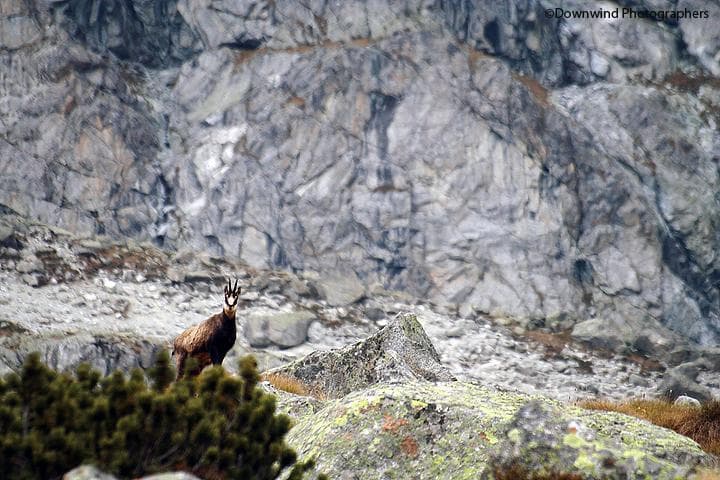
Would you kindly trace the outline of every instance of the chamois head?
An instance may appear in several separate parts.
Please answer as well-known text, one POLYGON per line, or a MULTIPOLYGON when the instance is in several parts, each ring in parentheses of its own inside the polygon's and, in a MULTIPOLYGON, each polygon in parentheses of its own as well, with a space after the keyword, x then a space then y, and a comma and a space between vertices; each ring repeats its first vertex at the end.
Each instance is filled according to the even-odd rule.
POLYGON ((238 282, 236 279, 234 286, 231 285, 231 281, 229 279, 227 284, 224 289, 224 301, 223 310, 225 314, 229 317, 234 316, 236 312, 239 299, 240 292, 240 288, 238 286, 238 282))

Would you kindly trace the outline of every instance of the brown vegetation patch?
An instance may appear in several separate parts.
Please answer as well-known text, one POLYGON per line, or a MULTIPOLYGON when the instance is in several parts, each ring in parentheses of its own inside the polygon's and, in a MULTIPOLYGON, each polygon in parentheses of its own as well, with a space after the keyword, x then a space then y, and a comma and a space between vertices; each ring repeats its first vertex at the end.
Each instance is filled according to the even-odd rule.
POLYGON ((157 249, 153 248, 130 248, 120 245, 113 245, 89 251, 80 254, 84 264, 83 270, 88 274, 96 274, 99 270, 128 269, 143 273, 148 279, 164 279, 166 274, 168 261, 167 256, 157 249))
POLYGON ((665 371, 665 368, 661 362, 655 359, 649 358, 645 356, 637 354, 630 354, 626 356, 627 360, 640 366, 641 373, 654 372, 660 372, 665 371))
POLYGON ((675 88, 683 92, 690 92, 697 94, 701 86, 708 85, 716 88, 720 88, 720 79, 707 75, 690 75, 684 72, 678 70, 668 75, 664 80, 666 84, 675 88))
POLYGON ((720 401, 714 400, 704 404, 700 408, 686 405, 677 405, 665 400, 652 400, 639 399, 630 401, 616 402, 601 400, 588 400, 579 402, 579 406, 586 409, 618 412, 647 420, 654 424, 671 429, 678 433, 694 440, 707 452, 716 455, 720 455, 720 401))
POLYGON ((529 76, 518 74, 512 74, 513 78, 523 84, 536 100, 541 105, 546 107, 550 105, 549 98, 549 93, 547 89, 534 78, 529 76))
POLYGON ((410 436, 406 436, 401 443, 401 450, 407 455, 414 458, 418 456, 419 446, 417 442, 410 436))
POLYGON ((409 422, 404 418, 396 419, 389 415, 385 415, 383 424, 382 429, 385 432, 397 432, 397 430, 403 426, 407 426, 409 422))
POLYGON ((556 333, 534 330, 526 332, 525 336, 532 341, 544 347, 546 356, 550 356, 555 357, 560 355, 567 345, 573 341, 569 330, 556 333))
POLYGON ((252 50, 240 50, 235 53, 233 59, 233 64, 236 70, 240 66, 250 61, 264 49, 254 49, 252 50))
POLYGON ((302 97, 296 96, 292 96, 292 97, 288 99, 287 104, 295 106, 301 108, 305 106, 306 102, 302 97))
POLYGON ((371 43, 371 39, 369 38, 359 38, 357 39, 352 39, 350 43, 352 46, 364 48, 370 45, 371 43))
POLYGON ((715 469, 711 470, 707 469, 699 470, 697 475, 696 480, 720 480, 720 470, 715 469))

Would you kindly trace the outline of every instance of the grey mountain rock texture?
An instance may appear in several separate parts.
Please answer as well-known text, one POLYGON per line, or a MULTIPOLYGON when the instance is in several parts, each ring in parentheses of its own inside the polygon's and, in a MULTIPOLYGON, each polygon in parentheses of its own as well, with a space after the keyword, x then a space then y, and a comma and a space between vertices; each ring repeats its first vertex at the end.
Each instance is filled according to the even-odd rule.
POLYGON ((252 2, 222 1, 7 1, 0 5, 0 208, 86 235, 102 234, 148 240, 166 248, 189 249, 241 260, 255 267, 333 274, 350 270, 364 288, 349 290, 350 298, 377 284, 440 303, 454 303, 464 315, 488 314, 558 330, 576 327, 578 337, 603 346, 640 351, 651 342, 671 351, 681 337, 706 346, 720 341, 718 163, 720 156, 720 6, 696 0, 620 2, 635 8, 708 10, 709 19, 653 20, 548 19, 545 9, 586 10, 611 7, 601 2, 506 0, 495 2, 436 0, 341 2, 280 0, 252 2))

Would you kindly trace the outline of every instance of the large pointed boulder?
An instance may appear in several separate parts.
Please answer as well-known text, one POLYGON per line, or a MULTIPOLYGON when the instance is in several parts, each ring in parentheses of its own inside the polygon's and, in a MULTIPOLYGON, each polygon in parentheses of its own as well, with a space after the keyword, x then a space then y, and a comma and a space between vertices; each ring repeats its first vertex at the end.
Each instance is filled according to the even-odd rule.
POLYGON ((440 362, 440 357, 414 314, 400 313, 389 324, 367 339, 343 348, 327 351, 316 351, 303 358, 281 367, 269 371, 268 374, 276 373, 296 378, 304 383, 313 391, 323 392, 328 398, 340 398, 351 392, 363 389, 379 383, 392 383, 415 380, 438 381, 450 381, 456 379, 440 362))

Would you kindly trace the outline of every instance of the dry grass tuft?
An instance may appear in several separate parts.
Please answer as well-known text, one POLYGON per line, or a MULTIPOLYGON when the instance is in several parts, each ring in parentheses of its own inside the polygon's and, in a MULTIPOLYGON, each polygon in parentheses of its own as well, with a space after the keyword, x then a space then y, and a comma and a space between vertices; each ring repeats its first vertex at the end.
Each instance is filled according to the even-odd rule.
POLYGON ((310 396, 322 401, 327 400, 327 394, 318 388, 313 388, 294 377, 277 373, 261 373, 260 377, 262 381, 266 381, 279 390, 301 396, 310 396))
POLYGON ((305 384, 297 379, 286 375, 275 373, 262 373, 260 376, 261 380, 268 382, 276 388, 283 391, 297 395, 304 396, 309 396, 309 390, 305 384))
POLYGON ((618 412, 647 420, 654 424, 673 430, 696 441, 706 452, 716 455, 720 455, 720 401, 714 400, 704 404, 700 408, 682 405, 676 405, 666 400, 649 400, 639 399, 621 402, 615 402, 600 400, 588 400, 579 402, 579 406, 586 409, 618 412))
POLYGON ((720 470, 715 469, 711 470, 700 470, 697 475, 696 480, 720 480, 720 470))

